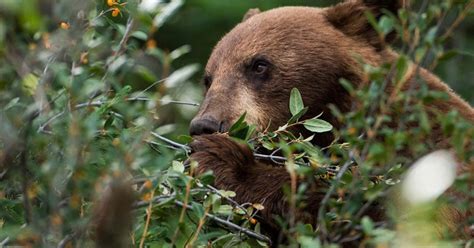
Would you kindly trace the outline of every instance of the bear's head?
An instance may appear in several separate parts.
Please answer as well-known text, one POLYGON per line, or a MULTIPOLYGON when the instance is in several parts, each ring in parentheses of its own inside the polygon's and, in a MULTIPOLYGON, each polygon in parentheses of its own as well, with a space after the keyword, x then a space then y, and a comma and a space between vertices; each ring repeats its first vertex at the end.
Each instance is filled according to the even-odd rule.
MULTIPOLYGON (((366 12, 370 11, 376 18, 382 15, 384 9, 395 13, 401 4, 397 1, 350 0, 328 8, 294 7, 284 7, 262 12, 255 9, 251 10, 245 15, 244 20, 228 33, 215 47, 206 66, 203 80, 206 88, 206 95, 198 113, 191 122, 190 131, 191 135, 197 135, 218 132, 224 132, 246 111, 246 121, 256 125, 259 130, 267 128, 273 129, 285 124, 291 116, 288 105, 291 88, 297 88, 301 92, 304 104, 310 108, 304 118, 311 117, 323 113, 322 118, 330 122, 337 127, 338 123, 331 117, 328 105, 333 104, 342 111, 347 111, 352 104, 348 94, 339 82, 342 77, 358 85, 363 79, 359 59, 363 59, 366 63, 379 64, 384 57, 385 45, 390 35, 383 41, 367 20, 366 12)), ((331 134, 324 134, 317 139, 320 146, 331 141, 331 134)))

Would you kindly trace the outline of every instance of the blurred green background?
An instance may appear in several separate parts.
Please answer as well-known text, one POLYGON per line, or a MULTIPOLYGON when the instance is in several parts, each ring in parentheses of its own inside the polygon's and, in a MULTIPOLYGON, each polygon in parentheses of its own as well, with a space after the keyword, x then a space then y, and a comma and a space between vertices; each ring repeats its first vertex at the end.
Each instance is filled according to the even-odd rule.
MULTIPOLYGON (((290 0, 257 1, 249 0, 230 1, 212 0, 188 0, 177 14, 168 21, 157 33, 155 37, 160 48, 171 51, 185 44, 190 44, 192 51, 174 64, 179 67, 191 63, 197 63, 201 64, 201 71, 194 78, 198 81, 207 60, 215 44, 234 26, 239 23, 248 9, 255 8, 266 10, 281 6, 327 6, 341 1, 331 0, 320 0, 316 1, 290 0)), ((458 56, 438 65, 435 71, 438 76, 447 83, 467 101, 474 105, 474 15, 469 15, 455 31, 447 43, 447 49, 453 49, 458 50, 458 56)), ((419 5, 419 1, 413 1, 414 10, 419 5)), ((455 17, 448 16, 448 20, 455 17)))

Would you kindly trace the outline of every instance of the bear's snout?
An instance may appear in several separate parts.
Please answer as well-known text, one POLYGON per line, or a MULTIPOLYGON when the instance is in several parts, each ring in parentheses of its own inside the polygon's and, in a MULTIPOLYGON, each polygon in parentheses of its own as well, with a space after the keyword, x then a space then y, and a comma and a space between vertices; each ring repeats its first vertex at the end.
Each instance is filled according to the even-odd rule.
POLYGON ((222 123, 221 123, 216 120, 212 118, 196 118, 191 121, 190 126, 190 135, 192 136, 197 135, 208 134, 212 134, 218 132, 222 132, 222 123))

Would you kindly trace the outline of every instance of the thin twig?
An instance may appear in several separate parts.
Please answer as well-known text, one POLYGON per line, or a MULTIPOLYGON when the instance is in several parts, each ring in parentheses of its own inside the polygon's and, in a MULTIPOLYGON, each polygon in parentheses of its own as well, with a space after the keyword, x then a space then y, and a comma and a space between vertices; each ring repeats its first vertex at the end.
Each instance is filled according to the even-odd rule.
POLYGON ((107 82, 106 79, 108 77, 110 65, 116 60, 118 56, 122 54, 125 51, 126 43, 128 40, 130 35, 133 30, 134 22, 132 15, 130 15, 127 21, 127 23, 125 31, 119 43, 116 51, 112 53, 112 59, 108 60, 105 66, 105 72, 101 79, 101 82, 105 82, 105 92, 107 92, 110 88, 110 83, 107 82))
MULTIPOLYGON (((47 119, 44 123, 40 124, 39 128, 38 128, 37 132, 40 133, 52 134, 52 132, 48 131, 45 130, 45 127, 52 122, 66 113, 64 110, 63 111, 47 119)), ((73 110, 76 110, 87 107, 100 107, 108 102, 104 100, 98 100, 96 101, 92 101, 81 103, 75 105, 73 110)), ((163 105, 168 104, 175 104, 184 105, 195 106, 199 106, 199 104, 197 103, 181 101, 171 100, 159 100, 163 105)), ((131 98, 126 98, 125 101, 132 101, 130 102, 139 101, 152 101, 154 100, 149 98, 143 97, 129 97, 131 98)))
MULTIPOLYGON (((241 232, 251 237, 264 242, 271 244, 271 240, 267 237, 263 235, 253 232, 253 231, 235 224, 207 212, 206 217, 216 222, 227 227, 232 230, 241 232)), ((153 197, 151 201, 140 201, 135 203, 133 207, 135 209, 147 206, 151 203, 158 204, 174 199, 176 196, 176 193, 171 193, 173 194, 157 196, 153 197)), ((189 193, 202 192, 210 192, 206 189, 201 189, 191 189, 189 193)), ((184 208, 184 203, 177 200, 174 200, 174 203, 179 206, 184 208)), ((185 209, 192 210, 191 206, 187 205, 185 209)))
POLYGON ((158 146, 165 147, 172 150, 177 150, 177 148, 173 146, 160 143, 148 140, 145 140, 145 142, 149 144, 152 149, 157 152, 160 153, 160 151, 154 146, 158 146))
POLYGON ((150 201, 139 201, 135 203, 134 202, 133 208, 136 209, 141 208, 150 204, 150 202, 156 203, 160 203, 164 201, 175 197, 176 195, 174 194, 170 194, 172 195, 162 195, 153 197, 150 201))
POLYGON ((219 190, 210 185, 206 185, 206 188, 210 189, 212 191, 216 194, 223 198, 229 202, 236 207, 244 211, 245 214, 248 215, 247 209, 240 204, 238 203, 234 200, 229 197, 225 196, 226 195, 221 194, 219 190))
MULTIPOLYGON (((225 220, 212 214, 208 213, 206 214, 207 218, 211 219, 216 222, 225 226, 235 231, 238 231, 247 235, 248 236, 253 238, 267 243, 271 246, 272 243, 269 237, 259 234, 253 231, 235 224, 231 222, 225 220)), ((175 204, 181 207, 184 207, 184 204, 182 202, 175 200, 175 204)), ((186 206, 186 209, 191 209, 192 211, 192 206, 186 206)))
POLYGON ((37 132, 39 133, 43 133, 52 134, 52 132, 50 131, 45 130, 45 127, 51 123, 56 119, 63 115, 65 113, 64 109, 63 111, 51 117, 45 122, 39 126, 37 132))
POLYGON ((69 242, 79 237, 89 230, 89 228, 93 220, 91 218, 84 223, 80 224, 79 226, 75 227, 73 232, 69 234, 68 234, 58 243, 57 248, 61 248, 68 247, 67 245, 70 244, 69 242))
POLYGON ((8 245, 8 242, 11 240, 9 239, 11 238, 7 237, 1 242, 0 243, 0 247, 4 247, 7 243, 8 245))
POLYGON ((185 246, 188 247, 193 247, 194 242, 197 240, 199 234, 202 229, 202 228, 205 223, 205 222, 207 215, 209 212, 210 207, 208 206, 205 210, 204 214, 199 220, 198 225, 196 229, 196 231, 189 243, 185 246))
POLYGON ((155 132, 150 132, 153 136, 177 148, 182 149, 187 152, 190 152, 191 150, 191 148, 189 146, 178 143, 171 140, 162 136, 155 132))
POLYGON ((57 248, 65 248, 73 238, 74 238, 75 234, 69 234, 67 235, 58 243, 57 248))
MULTIPOLYGON (((276 153, 282 150, 282 149, 283 148, 279 147, 273 151, 272 152, 270 155, 273 156, 275 156, 276 153)), ((276 160, 272 159, 273 162, 278 163, 276 160)), ((291 144, 291 140, 288 144, 289 146, 291 144)))
MULTIPOLYGON (((78 109, 91 106, 94 107, 99 107, 107 103, 107 101, 103 100, 100 100, 96 101, 88 102, 77 104, 74 109, 78 109)), ((159 100, 162 104, 166 104, 170 103, 186 105, 195 106, 199 106, 199 104, 197 103, 180 101, 170 100, 159 100)), ((144 97, 132 97, 128 98, 125 98, 125 101, 153 101, 153 99, 144 97)))
MULTIPOLYGON (((126 44, 133 30, 134 23, 134 19, 130 16, 127 21, 127 25, 123 36, 122 37, 121 41, 119 43, 118 48, 115 54, 114 53, 114 58, 116 58, 117 57, 124 51, 125 47, 126 44)), ((114 60, 116 59, 112 59, 114 60)))
MULTIPOLYGON (((156 196, 154 197, 149 201, 141 201, 135 202, 132 208, 135 209, 141 208, 147 206, 151 202, 157 204, 164 202, 166 200, 172 199, 176 197, 176 193, 172 193, 172 194, 156 196)), ((192 189, 190 190, 191 194, 202 192, 209 192, 208 190, 201 188, 197 188, 199 189, 192 189)))
MULTIPOLYGON (((171 145, 173 147, 171 148, 176 148, 184 150, 187 152, 191 152, 191 148, 189 146, 178 143, 166 138, 165 137, 160 135, 155 132, 151 132, 152 135, 161 140, 171 145)), ((288 159, 284 157, 280 156, 268 155, 256 153, 253 154, 256 159, 262 159, 274 161, 280 161, 279 165, 280 164, 285 162, 289 160, 288 159)), ((148 142, 155 145, 160 145, 155 142, 147 141, 148 142)), ((306 165, 301 163, 296 163, 296 164, 301 165, 306 165)))
POLYGON ((104 11, 103 9, 96 17, 95 17, 91 20, 90 20, 88 24, 90 25, 88 26, 92 26, 96 25, 93 23, 98 20, 96 19, 98 19, 109 12, 112 12, 113 10, 113 8, 110 8, 104 11))
MULTIPOLYGON (((179 232, 180 234, 180 230, 179 226, 184 223, 184 217, 187 209, 188 209, 190 198, 192 182, 191 180, 188 180, 186 184, 185 192, 184 201, 180 215, 178 224, 178 228, 176 228, 175 232, 171 240, 171 245, 172 247, 176 246, 174 245, 178 236, 179 232)), ((191 167, 190 174, 191 176, 193 173, 193 167, 191 167)))
POLYGON ((183 101, 169 100, 168 101, 162 100, 161 103, 164 104, 175 104, 182 105, 197 106, 201 106, 197 103, 187 102, 183 101))
MULTIPOLYGON (((25 134, 25 142, 23 151, 21 152, 20 165, 22 180, 21 184, 22 184, 23 203, 25 223, 30 224, 32 220, 32 209, 31 204, 28 193, 29 181, 28 169, 27 162, 27 153, 26 140, 27 134, 25 134)), ((25 129, 25 133, 29 132, 25 129)))
MULTIPOLYGON (((323 220, 324 216, 324 212, 327 204, 328 204, 330 198, 336 189, 343 175, 350 167, 353 163, 352 160, 347 160, 343 166, 341 168, 332 183, 329 189, 326 193, 322 201, 321 202, 318 212, 318 218, 317 218, 320 229, 323 235, 325 236, 327 231, 325 223, 323 220)), ((350 154, 351 158, 354 155, 350 154)))
MULTIPOLYGON (((42 105, 39 106, 30 112, 27 113, 24 118, 24 121, 27 122, 31 121, 38 117, 44 110, 44 106, 42 105)), ((64 93, 64 91, 63 91, 51 100, 46 104, 44 105, 48 106, 52 105, 55 101, 59 99, 64 93)), ((43 72, 46 73, 49 66, 49 64, 47 64, 43 72)), ((43 77, 44 77, 44 75, 40 76, 43 77)), ((49 61, 48 63, 50 63, 49 61)))
MULTIPOLYGON (((139 246, 141 248, 143 248, 145 240, 147 235, 149 224, 151 220, 152 210, 153 201, 150 201, 146 210, 146 219, 142 235, 139 246)), ((151 192, 153 198, 154 191, 151 192)))
POLYGON ((456 27, 465 19, 470 10, 474 8, 474 0, 471 0, 463 10, 457 17, 453 23, 452 23, 448 29, 441 37, 442 40, 444 40, 448 38, 456 27))
POLYGON ((169 78, 170 77, 167 77, 156 81, 151 84, 146 88, 140 92, 135 96, 136 98, 141 97, 142 93, 143 94, 150 89, 156 85, 163 82, 169 78))
POLYGON ((281 164, 287 161, 287 158, 281 156, 269 155, 254 153, 254 157, 258 159, 261 159, 270 160, 279 164, 281 164))

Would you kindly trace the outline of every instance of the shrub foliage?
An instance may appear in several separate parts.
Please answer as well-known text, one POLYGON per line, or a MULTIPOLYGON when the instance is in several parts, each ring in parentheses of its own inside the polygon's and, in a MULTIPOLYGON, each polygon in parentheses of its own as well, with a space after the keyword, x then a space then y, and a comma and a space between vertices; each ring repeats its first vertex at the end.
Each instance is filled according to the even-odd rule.
MULTIPOLYGON (((0 3, 0 196, 0 241, 2 245, 77 247, 99 245, 154 247, 267 247, 270 239, 260 232, 258 213, 266 205, 256 202, 240 204, 232 200, 235 193, 214 188, 212 173, 195 176, 193 170, 198 164, 187 160, 191 138, 185 135, 186 122, 196 109, 196 92, 200 89, 189 82, 200 67, 192 64, 177 68, 173 63, 190 50, 186 45, 172 51, 161 50, 154 38, 160 34, 160 27, 179 11, 182 0, 162 1, 61 1, 6 0, 0 3)), ((292 209, 304 206, 304 192, 314 181, 325 182, 324 197, 320 205, 317 225, 296 222, 291 212, 277 219, 289 246, 313 247, 342 245, 357 240, 368 245, 407 245, 472 244, 472 240, 463 240, 447 235, 441 239, 433 225, 434 215, 443 204, 451 204, 466 210, 474 197, 468 173, 458 175, 452 188, 468 198, 445 197, 413 207, 421 211, 399 207, 394 197, 407 167, 417 158, 433 150, 435 146, 426 141, 433 122, 440 123, 459 159, 468 163, 474 159, 474 149, 465 146, 474 138, 473 125, 462 120, 456 111, 433 118, 427 116, 424 103, 446 99, 446 93, 429 90, 420 79, 419 86, 391 97, 383 93, 387 85, 400 83, 412 61, 430 69, 456 54, 445 49, 444 44, 460 21, 472 11, 472 1, 423 1, 394 15, 388 13, 378 21, 368 14, 368 18, 381 37, 395 30, 399 35, 396 45, 401 57, 394 63, 378 67, 364 66, 370 85, 356 90, 349 81, 341 79, 341 83, 357 102, 349 113, 341 114, 335 107, 331 110, 345 127, 337 130, 318 116, 307 120, 300 119, 307 110, 297 88, 292 90, 289 105, 292 115, 287 124, 277 129, 259 132, 245 122, 245 113, 227 132, 232 138, 248 144, 253 150, 257 159, 272 160, 276 166, 286 166, 293 183, 284 189, 292 209), (315 147, 311 142, 314 136, 304 137, 289 130, 299 124, 313 133, 334 132, 337 138, 329 147, 315 147), (386 206, 387 218, 381 222, 369 219, 367 211, 374 202, 386 206), (401 126, 395 129, 387 125, 395 115, 401 126), (420 123, 412 129, 412 122, 420 123)), ((474 225, 474 219, 466 219, 466 224, 474 225)))

